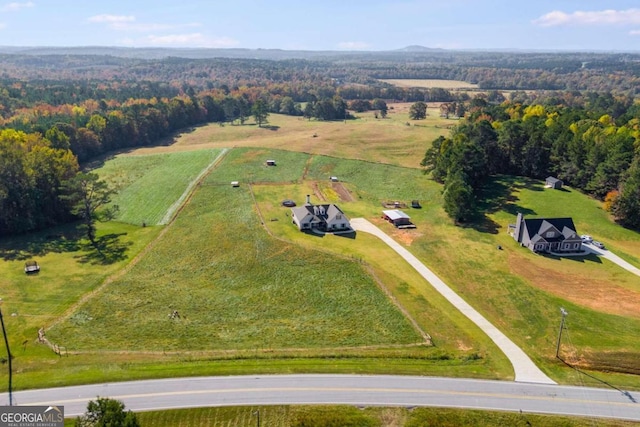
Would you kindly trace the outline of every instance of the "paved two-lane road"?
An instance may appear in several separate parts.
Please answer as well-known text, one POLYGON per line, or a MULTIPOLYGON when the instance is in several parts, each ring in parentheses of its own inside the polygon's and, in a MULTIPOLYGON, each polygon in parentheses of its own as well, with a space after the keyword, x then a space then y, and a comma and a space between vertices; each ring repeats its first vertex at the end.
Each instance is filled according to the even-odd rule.
MULTIPOLYGON (((429 406, 514 411, 605 418, 613 418, 640 421, 640 393, 623 393, 616 390, 554 385, 497 381, 408 376, 308 375, 200 377, 114 383, 14 392, 14 400, 17 405, 65 405, 65 416, 76 416, 85 412, 87 402, 99 396, 115 398, 124 402, 127 408, 136 411, 160 410, 174 408, 221 406, 319 404, 345 404, 363 406, 397 406, 410 407, 429 406)), ((5 392, 0 398, 4 405, 9 399, 5 392)))

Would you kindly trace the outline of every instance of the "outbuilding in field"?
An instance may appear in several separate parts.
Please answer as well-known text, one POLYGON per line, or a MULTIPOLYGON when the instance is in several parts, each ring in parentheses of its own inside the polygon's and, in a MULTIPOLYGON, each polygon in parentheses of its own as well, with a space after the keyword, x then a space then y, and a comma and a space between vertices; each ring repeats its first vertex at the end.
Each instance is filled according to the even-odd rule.
POLYGON ((239 182, 237 181, 232 181, 231 184, 232 187, 239 187, 239 182))
POLYGON ((333 182, 338 182, 339 180, 337 176, 331 176, 330 179, 333 182))
POLYGON ((396 227, 400 229, 409 228, 417 228, 410 220, 410 216, 404 212, 400 210, 383 210, 383 218, 391 223, 396 227))
POLYGON ((563 181, 557 178, 550 176, 546 178, 545 183, 545 188, 561 189, 563 185, 563 181))
POLYGON ((266 163, 267 166, 276 166, 276 161, 274 160, 267 160, 266 163))

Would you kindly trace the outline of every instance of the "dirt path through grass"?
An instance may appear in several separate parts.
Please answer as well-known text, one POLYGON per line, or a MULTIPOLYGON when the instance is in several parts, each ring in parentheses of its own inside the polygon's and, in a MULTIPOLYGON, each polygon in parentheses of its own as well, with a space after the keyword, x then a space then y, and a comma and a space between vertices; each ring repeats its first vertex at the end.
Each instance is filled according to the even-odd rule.
POLYGON ((223 148, 217 157, 190 183, 180 197, 167 211, 162 219, 157 225, 163 225, 168 224, 175 215, 176 211, 184 204, 186 200, 193 191, 194 187, 203 180, 206 175, 219 163, 229 150, 228 148, 223 148))

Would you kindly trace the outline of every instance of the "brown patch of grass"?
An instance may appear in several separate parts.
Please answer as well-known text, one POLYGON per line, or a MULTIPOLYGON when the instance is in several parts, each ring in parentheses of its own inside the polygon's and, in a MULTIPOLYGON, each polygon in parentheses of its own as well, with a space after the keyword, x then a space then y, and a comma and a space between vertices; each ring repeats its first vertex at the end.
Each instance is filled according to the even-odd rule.
POLYGON ((342 183, 333 183, 332 186, 333 190, 338 194, 341 201, 346 202, 350 202, 354 201, 354 199, 351 194, 344 186, 342 183))
POLYGON ((269 115, 269 122, 276 130, 271 130, 248 124, 243 126, 210 124, 198 127, 192 131, 177 135, 171 145, 139 148, 126 154, 133 155, 217 148, 242 147, 260 147, 264 149, 276 149, 326 155, 342 158, 363 160, 418 168, 429 142, 441 135, 448 135, 447 126, 454 121, 440 118, 431 108, 428 112, 428 117, 424 120, 415 121, 414 126, 405 126, 408 121, 408 109, 411 103, 390 104, 389 116, 384 119, 376 119, 373 112, 357 113, 357 119, 344 121, 329 121, 307 120, 303 118, 275 114, 269 115))
POLYGON ((400 242, 407 246, 411 246, 414 240, 421 238, 423 234, 414 229, 395 229, 393 232, 389 233, 395 240, 400 242))
POLYGON ((640 365, 637 360, 640 360, 640 354, 637 352, 625 352, 619 351, 617 352, 593 352, 587 353, 575 363, 571 363, 574 367, 585 369, 595 370, 603 372, 607 372, 628 373, 636 375, 640 375, 640 365))
POLYGON ((579 275, 567 274, 527 262, 521 258, 510 254, 509 263, 511 271, 522 277, 527 277, 532 285, 572 302, 592 309, 597 311, 638 318, 640 317, 640 293, 617 286, 610 281, 600 280, 579 275))

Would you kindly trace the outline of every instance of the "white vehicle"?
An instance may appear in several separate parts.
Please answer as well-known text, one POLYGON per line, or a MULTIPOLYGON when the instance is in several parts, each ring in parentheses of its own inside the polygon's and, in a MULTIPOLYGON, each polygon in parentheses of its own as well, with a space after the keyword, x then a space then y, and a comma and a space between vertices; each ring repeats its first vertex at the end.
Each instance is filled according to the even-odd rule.
POLYGON ((581 235, 582 242, 585 243, 591 243, 593 242, 593 238, 589 235, 581 235))
POLYGON ((594 241, 593 240, 592 245, 600 249, 605 249, 605 245, 602 243, 598 241, 594 241))

